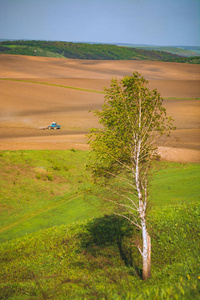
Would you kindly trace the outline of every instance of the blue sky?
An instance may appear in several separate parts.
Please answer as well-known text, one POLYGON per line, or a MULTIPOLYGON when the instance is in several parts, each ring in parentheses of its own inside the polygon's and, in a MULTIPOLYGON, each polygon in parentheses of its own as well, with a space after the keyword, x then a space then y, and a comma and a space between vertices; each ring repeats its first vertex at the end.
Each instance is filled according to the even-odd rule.
POLYGON ((147 44, 154 45, 181 45, 200 46, 200 0, 0 0, 0 39, 22 39, 47 40, 91 42, 112 43, 147 44))

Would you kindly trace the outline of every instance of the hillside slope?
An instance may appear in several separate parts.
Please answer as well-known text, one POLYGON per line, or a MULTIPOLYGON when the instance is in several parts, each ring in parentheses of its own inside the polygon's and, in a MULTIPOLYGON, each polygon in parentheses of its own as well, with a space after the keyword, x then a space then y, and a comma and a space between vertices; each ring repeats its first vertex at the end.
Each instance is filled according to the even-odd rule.
POLYGON ((141 259, 134 244, 138 233, 123 220, 115 216, 108 216, 92 220, 86 223, 82 222, 69 226, 54 227, 4 244, 0 247, 1 254, 0 261, 1 265, 0 274, 0 299, 61 299, 106 299, 110 300, 133 299, 137 300, 146 299, 157 299, 161 300, 172 299, 192 300, 199 299, 200 285, 198 266, 200 254, 197 239, 199 228, 197 216, 200 208, 196 207, 185 208, 171 207, 156 212, 151 220, 153 232, 152 249, 152 278, 146 282, 141 281, 141 259), (178 234, 177 228, 181 229, 178 234))
POLYGON ((152 207, 148 215, 148 224, 152 239, 152 278, 146 282, 141 281, 141 257, 135 245, 140 242, 140 231, 130 225, 128 221, 102 209, 103 203, 96 196, 86 193, 86 189, 91 186, 89 172, 84 169, 88 158, 87 152, 72 151, 6 151, 0 152, 0 164, 1 168, 0 183, 2 199, 0 206, 1 210, 0 229, 2 238, 0 246, 0 299, 32 300, 49 299, 63 300, 67 299, 106 299, 110 300, 133 299, 137 300, 146 299, 157 299, 161 300, 172 299, 190 300, 198 299, 200 288, 199 267, 199 251, 198 236, 200 228, 199 216, 200 208, 198 203, 199 189, 199 165, 155 162, 159 170, 154 176, 150 189, 152 207), (78 192, 85 192, 84 199, 78 199, 78 192), (73 195, 77 198, 69 198, 65 196, 73 195))
POLYGON ((4 41, 0 43, 0 53, 3 54, 28 55, 35 56, 53 57, 62 58, 80 59, 109 60, 140 60, 163 61, 172 61, 186 63, 199 63, 200 60, 199 57, 184 57, 174 54, 168 52, 151 50, 131 48, 132 47, 122 47, 114 45, 104 44, 96 44, 78 43, 66 42, 34 41, 4 41))

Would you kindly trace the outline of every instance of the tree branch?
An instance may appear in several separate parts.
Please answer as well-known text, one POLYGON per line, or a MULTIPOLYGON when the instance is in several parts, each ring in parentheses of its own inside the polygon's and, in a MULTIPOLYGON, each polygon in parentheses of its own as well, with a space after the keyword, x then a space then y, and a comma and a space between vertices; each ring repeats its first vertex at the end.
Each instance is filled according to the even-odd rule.
POLYGON ((113 193, 118 195, 127 199, 133 204, 136 209, 134 209, 132 210, 138 211, 138 208, 133 200, 127 196, 123 194, 118 193, 116 190, 113 190, 108 187, 109 186, 104 185, 105 188, 109 190, 113 193))
POLYGON ((117 162, 126 168, 130 170, 131 170, 131 168, 117 159, 108 152, 106 153, 111 157, 117 162))
POLYGON ((139 211, 135 209, 128 205, 122 204, 110 199, 105 198, 101 196, 100 197, 100 198, 106 201, 116 204, 118 206, 125 207, 130 209, 134 211, 139 211))
POLYGON ((143 252, 141 250, 139 246, 137 246, 138 249, 141 255, 143 256, 143 252))
POLYGON ((127 184, 128 184, 134 188, 132 189, 136 189, 137 188, 133 185, 132 185, 130 181, 124 178, 120 178, 120 177, 110 172, 103 170, 104 172, 110 175, 119 179, 120 181, 127 182, 127 184))
POLYGON ((132 221, 131 219, 124 215, 114 212, 113 213, 113 214, 120 216, 128 220, 137 227, 141 229, 143 228, 139 225, 139 224, 132 221))

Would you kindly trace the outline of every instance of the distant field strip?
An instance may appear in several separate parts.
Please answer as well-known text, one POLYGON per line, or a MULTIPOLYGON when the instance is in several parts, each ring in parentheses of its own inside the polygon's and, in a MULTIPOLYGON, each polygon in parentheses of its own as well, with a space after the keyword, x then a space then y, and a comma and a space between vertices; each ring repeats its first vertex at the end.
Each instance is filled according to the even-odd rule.
MULTIPOLYGON (((105 92, 103 91, 94 90, 81 88, 70 86, 61 85, 49 83, 33 81, 29 80, 14 79, 8 78, 0 78, 0 80, 9 81, 15 81, 20 82, 31 83, 45 85, 59 87, 68 89, 72 89, 82 91, 96 93, 105 94, 105 92)), ((164 99, 169 100, 183 100, 181 99, 188 100, 200 100, 200 98, 191 98, 193 97, 188 98, 180 97, 182 98, 170 97, 163 97, 164 99)))
POLYGON ((164 99, 169 100, 200 100, 200 98, 195 98, 189 97, 185 98, 183 97, 179 98, 175 97, 163 97, 164 99))
POLYGON ((96 90, 85 89, 83 88, 73 87, 69 86, 61 85, 54 84, 41 82, 33 81, 26 80, 16 79, 4 78, 0 78, 0 80, 11 81, 23 82, 30 83, 39 84, 51 86, 60 87, 70 89, 79 90, 83 91, 96 93, 105 94, 105 92, 96 90))
POLYGON ((1 233, 24 222, 25 221, 29 220, 40 214, 48 211, 58 207, 59 206, 66 202, 68 202, 84 194, 81 192, 78 193, 75 193, 67 198, 62 197, 62 199, 52 203, 39 209, 28 214, 27 214, 21 218, 17 221, 8 225, 4 226, 0 228, 0 233, 1 233))

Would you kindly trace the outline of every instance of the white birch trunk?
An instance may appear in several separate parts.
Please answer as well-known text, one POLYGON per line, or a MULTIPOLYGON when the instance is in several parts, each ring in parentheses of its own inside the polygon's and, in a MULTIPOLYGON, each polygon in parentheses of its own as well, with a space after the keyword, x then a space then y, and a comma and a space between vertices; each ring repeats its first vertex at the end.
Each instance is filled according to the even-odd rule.
POLYGON ((139 203, 139 213, 141 221, 142 233, 143 250, 141 252, 143 260, 143 280, 145 280, 151 277, 151 242, 150 237, 147 230, 145 217, 146 213, 146 205, 147 197, 145 194, 145 198, 144 203, 142 199, 143 196, 141 191, 139 173, 139 165, 137 160, 136 162, 136 167, 135 178, 137 191, 138 195, 139 203))
MULTIPOLYGON (((135 180, 139 203, 139 213, 141 221, 142 233, 143 249, 141 252, 143 260, 143 270, 142 272, 143 280, 145 280, 151 277, 151 242, 150 237, 147 230, 145 217, 146 215, 147 194, 146 191, 146 183, 145 186, 145 191, 144 202, 143 199, 141 182, 140 165, 140 160, 141 145, 142 141, 140 137, 138 140, 138 135, 136 140, 135 138, 135 180)), ((140 129, 141 126, 141 100, 140 98, 139 109, 139 117, 138 124, 140 129)))
POLYGON ((151 277, 151 242, 150 237, 147 231, 146 224, 146 223, 145 219, 142 219, 141 222, 142 227, 142 231, 143 249, 142 255, 143 259, 143 273, 142 271, 143 280, 146 280, 151 277))

